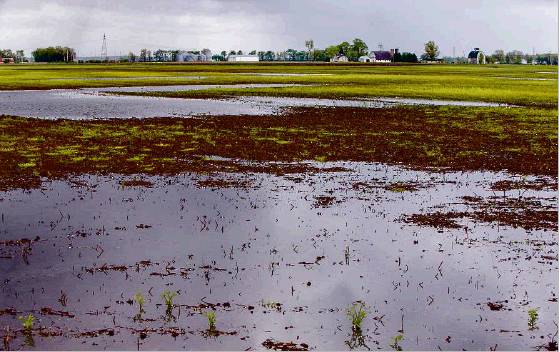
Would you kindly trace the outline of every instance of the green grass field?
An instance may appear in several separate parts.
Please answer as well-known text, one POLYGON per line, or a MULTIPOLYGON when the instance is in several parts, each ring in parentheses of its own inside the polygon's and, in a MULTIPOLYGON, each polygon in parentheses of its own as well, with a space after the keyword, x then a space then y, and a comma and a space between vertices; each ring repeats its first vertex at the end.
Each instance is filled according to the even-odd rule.
POLYGON ((214 89, 174 93, 149 93, 155 95, 183 97, 218 97, 226 95, 256 95, 336 98, 369 97, 395 97, 481 101, 550 108, 557 108, 558 82, 557 66, 505 65, 415 65, 381 66, 353 64, 204 64, 153 64, 39 65, 0 65, 0 90, 127 86, 191 84, 291 83, 315 86, 274 88, 232 89, 214 89), (255 74, 313 74, 301 76, 260 76, 255 74))

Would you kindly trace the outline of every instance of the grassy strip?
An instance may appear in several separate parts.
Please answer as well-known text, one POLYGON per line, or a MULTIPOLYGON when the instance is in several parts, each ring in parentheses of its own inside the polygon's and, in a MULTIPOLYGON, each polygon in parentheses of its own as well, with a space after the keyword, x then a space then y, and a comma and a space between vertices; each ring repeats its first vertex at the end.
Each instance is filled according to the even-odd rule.
POLYGON ((244 159, 262 162, 275 161, 295 162, 308 160, 323 161, 359 161, 401 164, 417 168, 449 168, 457 170, 506 170, 517 173, 555 176, 557 172, 557 119, 555 111, 547 109, 504 108, 422 107, 398 107, 386 109, 336 108, 314 109, 296 109, 287 115, 277 116, 242 116, 208 117, 204 119, 174 119, 170 118, 91 121, 58 120, 53 121, 12 117, 0 117, 0 188, 23 187, 38 180, 38 176, 61 177, 74 173, 171 174, 182 172, 205 172, 217 170, 239 172, 251 171, 283 173, 283 169, 248 169, 231 162, 217 162, 209 156, 244 159))
POLYGON ((342 99, 363 98, 393 97, 443 100, 488 102, 508 104, 522 106, 533 106, 547 108, 556 108, 557 104, 552 94, 545 94, 538 90, 528 90, 525 95, 521 96, 516 92, 512 90, 497 91, 491 87, 466 86, 454 87, 427 85, 418 86, 409 84, 396 85, 384 84, 376 85, 341 85, 278 87, 254 88, 209 88, 211 89, 159 92, 116 92, 111 94, 125 95, 182 98, 195 98, 212 99, 239 96, 301 97, 308 98, 342 99))

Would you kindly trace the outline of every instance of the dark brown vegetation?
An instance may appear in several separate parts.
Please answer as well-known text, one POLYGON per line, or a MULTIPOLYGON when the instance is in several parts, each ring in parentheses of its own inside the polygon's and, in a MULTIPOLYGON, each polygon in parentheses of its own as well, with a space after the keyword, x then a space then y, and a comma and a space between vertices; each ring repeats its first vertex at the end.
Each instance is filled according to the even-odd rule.
POLYGON ((504 170, 524 174, 557 175, 557 151, 556 120, 541 111, 532 114, 530 110, 478 108, 397 107, 385 109, 340 108, 308 108, 294 109, 280 116, 233 116, 180 119, 167 118, 89 121, 58 120, 54 121, 0 116, 0 190, 15 187, 38 187, 39 176, 58 177, 84 173, 157 174, 174 174, 184 172, 208 172, 215 171, 288 173, 318 171, 303 161, 358 161, 400 164, 415 168, 443 168, 457 170, 504 170), (247 165, 246 160, 260 163, 247 165))
POLYGON ((441 230, 446 228, 451 229, 463 228, 464 226, 459 225, 456 220, 466 218, 473 221, 491 223, 518 228, 522 228, 526 230, 545 230, 558 231, 558 213, 556 207, 543 204, 539 199, 528 197, 490 197, 485 199, 480 197, 472 197, 468 196, 463 198, 464 203, 470 207, 473 211, 461 211, 435 212, 424 214, 413 214, 403 219, 404 222, 413 223, 417 225, 434 227, 441 230))

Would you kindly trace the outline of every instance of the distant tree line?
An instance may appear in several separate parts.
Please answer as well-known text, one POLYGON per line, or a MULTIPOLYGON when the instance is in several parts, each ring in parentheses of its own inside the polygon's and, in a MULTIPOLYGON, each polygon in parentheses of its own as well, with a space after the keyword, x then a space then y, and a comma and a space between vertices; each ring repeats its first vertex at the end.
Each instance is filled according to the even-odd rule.
POLYGON ((558 54, 554 53, 540 54, 531 55, 518 50, 514 50, 506 53, 502 50, 496 50, 493 54, 486 57, 488 63, 518 64, 526 63, 530 64, 534 63, 535 64, 558 65, 558 54))
MULTIPOLYGON (((329 62, 335 57, 344 55, 351 62, 359 61, 360 57, 374 55, 369 53, 369 49, 366 43, 360 38, 355 38, 352 42, 344 41, 336 45, 329 46, 324 49, 316 49, 312 40, 306 40, 305 45, 307 50, 288 49, 283 51, 263 51, 251 50, 248 54, 258 56, 260 61, 287 61, 302 62, 306 61, 329 62)), ((153 52, 143 47, 138 54, 131 52, 126 56, 112 60, 116 62, 162 62, 183 61, 186 55, 202 57, 214 61, 227 61, 229 55, 244 55, 245 51, 239 50, 222 51, 218 54, 213 55, 209 49, 203 49, 199 51, 168 50, 158 49, 153 52)), ((558 65, 558 53, 552 53, 537 54, 531 55, 515 50, 506 53, 502 50, 496 50, 493 54, 485 56, 485 61, 491 64, 495 63, 512 64, 537 64, 558 65)), ((398 52, 398 50, 391 51, 391 62, 414 63, 420 61, 426 62, 467 63, 468 59, 464 57, 447 57, 439 58, 440 53, 438 45, 433 41, 428 41, 424 46, 424 52, 419 59, 416 54, 411 52, 398 52)), ((32 52, 33 57, 36 62, 73 62, 76 58, 76 53, 74 49, 69 47, 53 46, 45 48, 38 48, 32 52)), ((6 62, 21 62, 26 61, 23 50, 13 51, 9 49, 2 49, 0 53, 0 58, 6 62)), ((87 62, 103 62, 96 59, 87 62)))
POLYGON ((38 48, 32 52, 33 57, 36 62, 73 62, 76 57, 76 53, 73 48, 57 46, 56 47, 38 48))
POLYGON ((393 62, 405 62, 414 63, 418 62, 418 58, 416 54, 414 53, 406 52, 402 52, 404 53, 396 52, 393 58, 393 62))
POLYGON ((366 56, 370 53, 367 44, 361 39, 357 38, 352 41, 351 44, 345 41, 337 45, 333 45, 325 48, 324 53, 329 59, 338 55, 343 55, 347 57, 349 61, 358 61, 361 56, 366 56))

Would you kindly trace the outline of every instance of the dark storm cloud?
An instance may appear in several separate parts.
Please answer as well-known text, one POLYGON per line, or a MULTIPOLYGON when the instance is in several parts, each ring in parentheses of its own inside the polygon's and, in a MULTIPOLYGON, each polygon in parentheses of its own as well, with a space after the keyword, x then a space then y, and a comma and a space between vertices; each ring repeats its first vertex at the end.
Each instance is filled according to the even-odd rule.
POLYGON ((215 51, 225 49, 271 49, 302 48, 306 39, 314 39, 317 47, 321 47, 358 37, 364 39, 372 49, 381 43, 386 48, 393 47, 420 52, 426 40, 435 40, 440 46, 442 54, 450 55, 454 49, 458 55, 476 46, 488 51, 500 48, 507 50, 518 49, 526 51, 557 51, 558 3, 554 0, 472 0, 465 2, 438 0, 396 0, 392 1, 360 0, 293 0, 275 1, 253 0, 205 0, 194 1, 176 0, 156 1, 132 0, 110 1, 61 0, 51 1, 25 0, 0 0, 0 47, 23 48, 28 52, 38 46, 51 45, 67 45, 76 47, 81 55, 94 55, 99 54, 103 32, 109 36, 109 54, 119 54, 142 48, 194 48, 209 47, 215 51))

